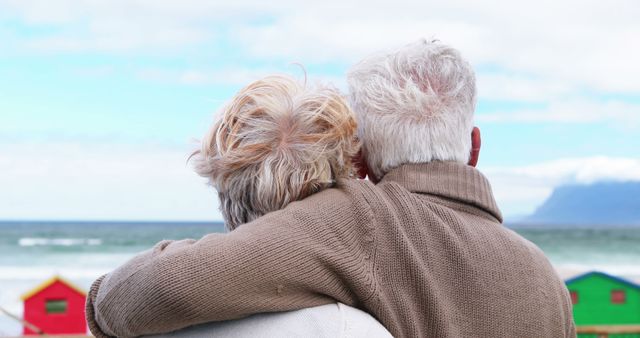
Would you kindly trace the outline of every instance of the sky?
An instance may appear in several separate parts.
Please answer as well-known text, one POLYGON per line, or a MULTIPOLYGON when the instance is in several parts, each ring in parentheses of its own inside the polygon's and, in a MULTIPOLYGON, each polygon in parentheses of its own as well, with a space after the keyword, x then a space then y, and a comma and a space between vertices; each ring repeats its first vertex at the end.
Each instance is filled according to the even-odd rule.
POLYGON ((636 1, 404 1, 360 1, 328 0, 315 4, 296 1, 112 0, 0 0, 0 220, 221 220, 215 191, 191 170, 186 160, 215 118, 218 108, 244 85, 267 74, 282 73, 303 77, 298 63, 305 67, 310 82, 329 82, 346 91, 345 74, 350 66, 368 55, 416 41, 421 38, 436 38, 457 48, 475 69, 478 81, 478 105, 475 118, 484 138, 479 167, 490 179, 497 201, 509 221, 533 212, 559 184, 587 184, 602 180, 640 180, 640 20, 640 4, 636 1))

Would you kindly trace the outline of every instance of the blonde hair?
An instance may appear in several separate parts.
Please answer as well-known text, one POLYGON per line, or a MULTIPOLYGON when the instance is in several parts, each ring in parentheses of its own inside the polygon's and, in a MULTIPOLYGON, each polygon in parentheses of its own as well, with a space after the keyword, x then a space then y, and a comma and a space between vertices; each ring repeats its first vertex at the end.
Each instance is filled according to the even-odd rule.
POLYGON ((232 230, 265 214, 283 208, 290 203, 332 186, 337 178, 350 177, 353 172, 352 158, 360 148, 356 138, 356 121, 353 113, 337 90, 327 87, 309 88, 286 76, 270 76, 245 86, 223 109, 221 118, 212 128, 202 143, 202 148, 192 155, 195 171, 200 175, 209 179, 209 183, 217 189, 221 203, 220 207, 228 229, 232 230))

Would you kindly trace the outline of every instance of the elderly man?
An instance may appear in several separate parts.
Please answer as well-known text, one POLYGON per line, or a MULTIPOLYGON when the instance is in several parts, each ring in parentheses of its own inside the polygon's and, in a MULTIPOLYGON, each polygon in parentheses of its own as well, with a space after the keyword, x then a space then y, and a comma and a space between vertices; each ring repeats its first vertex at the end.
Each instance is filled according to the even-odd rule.
POLYGON ((99 336, 133 336, 170 331, 205 322, 240 318, 254 313, 284 311, 338 302, 361 308, 373 315, 396 337, 574 337, 575 333, 568 292, 541 251, 536 246, 504 227, 487 179, 474 168, 479 155, 480 134, 472 125, 476 91, 473 71, 456 50, 436 42, 421 41, 388 54, 376 55, 356 65, 349 75, 352 106, 358 116, 358 131, 363 147, 364 168, 371 180, 340 179, 335 186, 246 224, 227 234, 210 234, 197 241, 162 242, 94 283, 88 298, 88 320, 93 333, 99 336))

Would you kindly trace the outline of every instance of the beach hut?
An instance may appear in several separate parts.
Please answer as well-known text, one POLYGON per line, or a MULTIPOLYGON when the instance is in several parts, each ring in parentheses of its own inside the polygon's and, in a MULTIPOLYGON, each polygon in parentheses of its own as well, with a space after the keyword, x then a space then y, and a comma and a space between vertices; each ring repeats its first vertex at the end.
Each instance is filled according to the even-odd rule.
MULTIPOLYGON (((85 292, 68 281, 58 276, 54 276, 22 296, 24 307, 24 320, 38 328, 45 334, 86 334, 87 328, 84 313, 84 308, 86 296, 85 292)), ((22 332, 26 335, 36 335, 38 333, 25 326, 22 332)))
POLYGON ((640 285, 627 280, 600 272, 593 271, 565 281, 570 292, 573 308, 574 319, 577 326, 598 325, 640 325, 640 285))

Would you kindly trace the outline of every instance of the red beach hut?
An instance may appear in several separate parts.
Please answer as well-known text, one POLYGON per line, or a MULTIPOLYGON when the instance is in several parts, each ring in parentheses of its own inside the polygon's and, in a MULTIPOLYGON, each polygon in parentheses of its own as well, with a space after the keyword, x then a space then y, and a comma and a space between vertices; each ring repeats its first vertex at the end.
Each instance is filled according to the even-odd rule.
MULTIPOLYGON (((68 281, 58 276, 54 276, 22 296, 24 307, 24 320, 40 329, 45 334, 86 334, 87 328, 84 313, 84 308, 86 296, 85 292, 68 281)), ((38 333, 25 326, 23 330, 23 335, 37 335, 38 333)))

